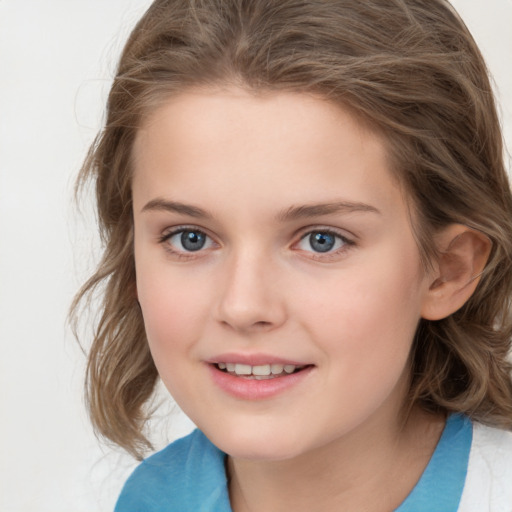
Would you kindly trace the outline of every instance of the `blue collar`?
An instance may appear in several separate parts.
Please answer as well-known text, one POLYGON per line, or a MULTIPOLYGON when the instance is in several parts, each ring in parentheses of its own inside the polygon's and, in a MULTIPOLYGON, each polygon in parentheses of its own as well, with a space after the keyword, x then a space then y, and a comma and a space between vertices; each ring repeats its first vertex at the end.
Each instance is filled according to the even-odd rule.
POLYGON ((463 490, 467 473, 469 457, 473 434, 471 421, 465 416, 454 414, 449 417, 440 440, 429 463, 417 484, 406 499, 394 512, 457 512, 463 490))
MULTIPOLYGON (((175 442, 140 464, 125 484, 116 506, 116 512, 160 512, 172 510, 191 510, 203 512, 231 512, 225 468, 225 455, 208 440, 200 430, 194 430, 190 435, 175 442)), ((472 439, 472 425, 469 419, 460 415, 452 415, 448 419, 440 440, 428 465, 419 481, 404 502, 395 512, 456 512, 460 501, 465 481, 472 439)))
MULTIPOLYGON (((472 423, 466 416, 455 414, 449 416, 438 444, 430 460, 419 481, 402 504, 394 512, 456 512, 459 506, 466 478, 469 458, 473 435, 472 423)), ((211 508, 205 507, 204 510, 230 510, 224 466, 225 455, 218 452, 217 459, 219 478, 214 487, 216 491, 207 498, 215 505, 211 508)))

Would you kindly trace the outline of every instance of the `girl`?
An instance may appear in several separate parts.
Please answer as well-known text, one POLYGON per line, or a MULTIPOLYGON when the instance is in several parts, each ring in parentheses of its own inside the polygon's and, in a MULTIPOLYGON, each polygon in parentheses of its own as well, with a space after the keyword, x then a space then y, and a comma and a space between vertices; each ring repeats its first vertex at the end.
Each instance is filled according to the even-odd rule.
POLYGON ((116 511, 414 511, 512 511, 512 388, 510 363, 512 267, 512 198, 503 163, 503 146, 491 89, 482 57, 463 22, 445 0, 156 0, 136 26, 124 50, 109 98, 106 125, 91 149, 79 180, 94 179, 105 252, 98 269, 80 292, 75 306, 102 284, 103 307, 88 361, 87 390, 91 417, 97 430, 139 458, 150 446, 143 434, 148 404, 158 377, 199 429, 142 462, 124 486, 116 511))

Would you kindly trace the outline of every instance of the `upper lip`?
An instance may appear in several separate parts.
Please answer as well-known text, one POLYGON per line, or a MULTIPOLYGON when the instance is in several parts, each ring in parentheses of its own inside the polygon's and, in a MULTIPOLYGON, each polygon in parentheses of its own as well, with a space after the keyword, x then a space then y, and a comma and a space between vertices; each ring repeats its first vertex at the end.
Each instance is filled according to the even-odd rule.
POLYGON ((209 359, 205 362, 212 364, 223 363, 243 364, 252 366, 256 366, 270 364, 292 365, 297 366, 305 366, 312 363, 306 363, 269 354, 252 354, 230 353, 224 353, 209 359))

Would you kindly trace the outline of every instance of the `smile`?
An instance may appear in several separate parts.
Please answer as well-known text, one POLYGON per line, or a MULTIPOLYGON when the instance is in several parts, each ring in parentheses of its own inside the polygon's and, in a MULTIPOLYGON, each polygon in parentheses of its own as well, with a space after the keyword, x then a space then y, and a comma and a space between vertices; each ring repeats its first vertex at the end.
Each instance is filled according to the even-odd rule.
POLYGON ((243 377, 248 379, 265 380, 282 377, 295 373, 305 368, 306 366, 300 366, 289 364, 270 364, 256 365, 252 366, 247 364, 237 363, 227 363, 219 362, 216 365, 219 370, 238 377, 243 377))
POLYGON ((256 364, 247 364, 253 361, 239 362, 234 357, 230 357, 231 361, 210 361, 207 366, 210 371, 210 376, 214 384, 224 393, 245 401, 256 401, 269 399, 288 392, 308 380, 316 367, 312 364, 291 364, 286 361, 263 364, 262 357, 257 357, 256 364))

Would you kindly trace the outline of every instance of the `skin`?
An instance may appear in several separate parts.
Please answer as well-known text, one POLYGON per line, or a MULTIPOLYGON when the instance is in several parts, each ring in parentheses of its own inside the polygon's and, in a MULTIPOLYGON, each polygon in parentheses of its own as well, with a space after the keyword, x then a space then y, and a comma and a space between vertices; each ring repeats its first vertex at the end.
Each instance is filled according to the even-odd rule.
POLYGON ((387 159, 385 141, 343 109, 313 96, 286 92, 258 95, 235 89, 193 90, 171 98, 147 119, 138 134, 134 149, 133 196, 137 290, 151 351, 162 380, 181 408, 218 447, 229 454, 227 465, 233 511, 256 510, 393 510, 403 501, 421 475, 440 436, 444 420, 414 410, 404 427, 401 414, 409 380, 409 355, 418 320, 430 305, 434 276, 425 274, 411 228, 409 211, 402 191, 392 176, 387 159), (226 352, 252 355, 262 353, 314 365, 308 376, 286 391, 266 400, 245 400, 231 396, 213 383, 207 362, 226 352), (203 250, 186 252, 175 232, 183 227, 204 232, 208 237, 203 250), (327 230, 336 234, 336 248, 325 253, 315 252, 306 235, 327 230), (295 207, 341 203, 352 205, 329 212, 305 211, 303 216, 285 217, 284 213, 295 207), (172 201, 197 209, 162 207, 172 201))

